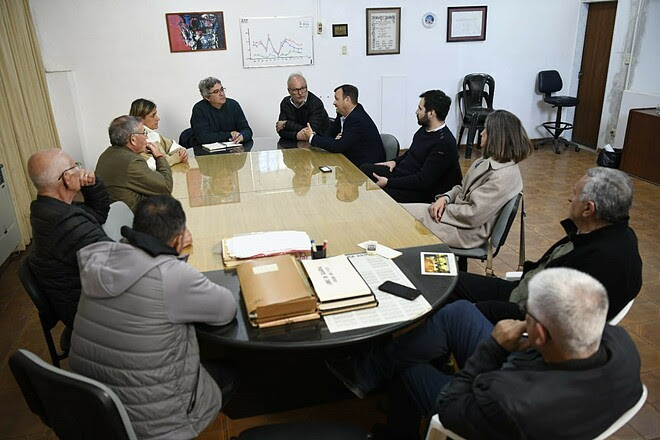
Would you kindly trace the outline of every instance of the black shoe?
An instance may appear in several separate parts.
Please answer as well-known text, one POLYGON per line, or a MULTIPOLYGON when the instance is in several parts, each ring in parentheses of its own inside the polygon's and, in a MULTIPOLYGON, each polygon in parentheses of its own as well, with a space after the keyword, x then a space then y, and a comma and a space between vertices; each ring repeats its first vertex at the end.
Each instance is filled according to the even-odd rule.
POLYGON ((340 359, 327 360, 325 363, 329 371, 337 378, 354 394, 361 399, 365 398, 366 393, 357 385, 353 365, 353 359, 350 357, 338 358, 340 359))

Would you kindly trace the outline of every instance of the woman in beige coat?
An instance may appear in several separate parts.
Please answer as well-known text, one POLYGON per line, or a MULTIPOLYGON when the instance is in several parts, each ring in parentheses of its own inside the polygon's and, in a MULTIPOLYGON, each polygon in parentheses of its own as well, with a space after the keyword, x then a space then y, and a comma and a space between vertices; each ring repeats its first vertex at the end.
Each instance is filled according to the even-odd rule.
POLYGON ((436 201, 432 204, 403 204, 402 206, 444 242, 451 247, 468 249, 483 245, 489 236, 499 213, 505 204, 523 190, 523 181, 517 164, 532 153, 532 145, 519 119, 509 111, 497 110, 487 117, 481 137, 482 157, 474 161, 463 179, 462 183, 445 193, 436 195, 436 201))

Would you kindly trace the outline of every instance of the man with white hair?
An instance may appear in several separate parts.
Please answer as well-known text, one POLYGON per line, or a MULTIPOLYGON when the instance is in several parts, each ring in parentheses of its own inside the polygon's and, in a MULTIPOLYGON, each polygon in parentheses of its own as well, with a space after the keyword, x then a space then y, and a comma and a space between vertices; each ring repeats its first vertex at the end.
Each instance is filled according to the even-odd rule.
POLYGON ((397 379, 393 387, 388 418, 390 425, 384 438, 409 439, 418 438, 420 417, 437 414, 445 427, 466 438, 512 439, 521 438, 593 438, 606 429, 638 400, 642 392, 639 355, 633 342, 624 329, 606 325, 608 298, 603 285, 587 274, 568 268, 552 268, 539 273, 530 280, 524 321, 504 320, 493 326, 472 303, 461 300, 446 306, 434 314, 423 324, 384 347, 346 362, 329 362, 328 366, 355 394, 362 395, 392 379, 397 379), (452 353, 461 369, 454 377, 439 371, 430 362, 452 353))
POLYGON ((596 167, 588 170, 575 185, 569 199, 569 217, 561 222, 567 236, 554 244, 537 262, 525 261, 522 279, 515 282, 474 274, 461 272, 451 297, 455 299, 466 299, 476 303, 480 310, 493 322, 506 318, 523 319, 519 307, 527 300, 528 281, 537 273, 545 268, 558 267, 569 267, 589 274, 605 286, 609 299, 608 321, 617 315, 639 292, 642 282, 642 262, 639 254, 637 237, 628 224, 629 212, 633 197, 633 188, 630 178, 623 172, 615 169, 596 167))
POLYGON ((28 160, 28 174, 37 190, 37 197, 30 205, 30 219, 33 235, 33 242, 28 255, 28 263, 40 288, 44 293, 58 318, 71 330, 79 301, 81 287, 76 252, 87 245, 101 241, 112 241, 100 226, 106 221, 109 210, 109 197, 105 186, 92 171, 86 170, 67 153, 59 149, 46 149, 33 154, 28 160), (84 202, 73 202, 74 197, 81 192, 84 202))
POLYGON ((282 139, 295 140, 305 140, 302 130, 309 124, 314 131, 322 134, 326 132, 329 122, 328 115, 324 107, 323 103, 318 97, 308 90, 307 81, 301 73, 293 73, 288 77, 287 84, 287 89, 290 95, 284 97, 280 104, 280 111, 278 119, 276 123, 276 130, 282 139))

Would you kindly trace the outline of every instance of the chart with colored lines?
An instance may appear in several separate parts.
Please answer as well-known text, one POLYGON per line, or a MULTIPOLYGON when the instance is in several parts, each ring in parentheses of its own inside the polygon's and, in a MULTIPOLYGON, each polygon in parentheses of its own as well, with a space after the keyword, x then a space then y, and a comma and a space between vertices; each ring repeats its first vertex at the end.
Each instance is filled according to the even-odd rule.
POLYGON ((314 64, 313 51, 313 34, 314 22, 313 17, 254 17, 252 18, 240 18, 240 23, 242 42, 243 68, 300 65, 310 65, 314 64))

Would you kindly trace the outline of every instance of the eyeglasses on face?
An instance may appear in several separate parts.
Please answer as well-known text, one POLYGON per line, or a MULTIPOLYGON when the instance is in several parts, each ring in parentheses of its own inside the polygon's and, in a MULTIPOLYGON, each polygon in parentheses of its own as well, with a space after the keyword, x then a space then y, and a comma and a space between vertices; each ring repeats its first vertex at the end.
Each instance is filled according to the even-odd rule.
POLYGON ((80 170, 82 167, 82 163, 78 162, 74 162, 76 163, 71 167, 68 168, 64 170, 60 176, 59 175, 58 181, 62 179, 65 173, 74 169, 76 169, 80 170))
POLYGON ((537 318, 529 311, 527 302, 525 302, 521 307, 521 309, 524 313, 528 315, 535 321, 541 325, 545 330, 548 336, 548 339, 552 339, 549 331, 547 327, 537 318))
POLYGON ((225 93, 227 89, 228 88, 222 87, 221 87, 218 89, 210 91, 210 94, 219 94, 220 92, 225 93))
POLYGON ((148 136, 148 133, 146 129, 145 129, 141 132, 135 132, 131 134, 137 135, 141 135, 148 136))
POLYGON ((307 86, 304 86, 299 88, 293 89, 289 88, 288 90, 290 93, 294 93, 301 94, 306 92, 307 90, 307 86))

